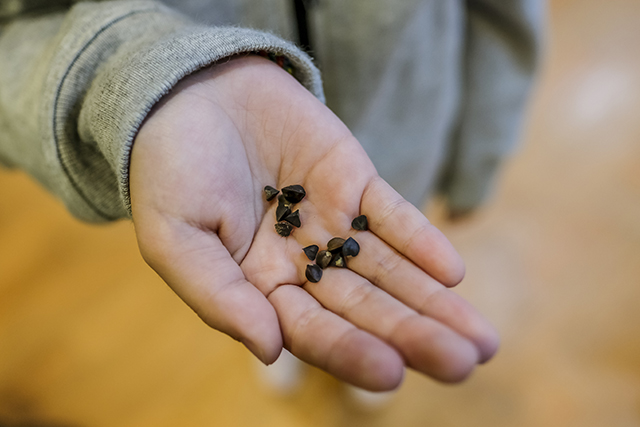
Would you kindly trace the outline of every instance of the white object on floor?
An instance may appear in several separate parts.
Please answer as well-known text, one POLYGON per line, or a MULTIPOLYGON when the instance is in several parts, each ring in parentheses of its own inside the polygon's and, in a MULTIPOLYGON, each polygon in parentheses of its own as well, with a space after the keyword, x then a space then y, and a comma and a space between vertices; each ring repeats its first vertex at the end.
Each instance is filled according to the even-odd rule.
POLYGON ((304 363, 298 359, 285 349, 283 349, 278 359, 273 364, 266 366, 256 359, 256 369, 259 377, 264 384, 271 390, 282 395, 288 395, 293 393, 298 390, 302 383, 303 375, 304 363))
POLYGON ((396 391, 380 392, 373 392, 349 385, 346 385, 347 394, 353 403, 355 403, 360 409, 367 410, 375 410, 383 407, 390 403, 395 395, 396 391))

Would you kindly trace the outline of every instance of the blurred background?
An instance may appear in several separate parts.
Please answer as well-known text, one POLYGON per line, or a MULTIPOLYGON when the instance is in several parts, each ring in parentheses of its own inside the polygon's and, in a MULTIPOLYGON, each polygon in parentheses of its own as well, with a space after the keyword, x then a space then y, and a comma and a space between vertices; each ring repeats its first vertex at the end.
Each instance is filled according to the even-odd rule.
POLYGON ((497 325, 503 340, 499 355, 462 385, 446 386, 410 372, 400 390, 379 406, 365 406, 337 381, 312 367, 305 371, 301 388, 291 395, 273 393, 260 379, 250 354, 239 344, 205 326, 144 263, 138 253, 131 223, 98 227, 81 224, 70 217, 59 204, 21 173, 0 172, 0 425, 119 426, 306 426, 567 427, 640 427, 640 0, 551 0, 547 54, 520 149, 506 168, 492 202, 470 219, 454 223, 445 222, 437 202, 425 208, 428 215, 453 242, 467 262, 467 277, 458 289, 497 325))

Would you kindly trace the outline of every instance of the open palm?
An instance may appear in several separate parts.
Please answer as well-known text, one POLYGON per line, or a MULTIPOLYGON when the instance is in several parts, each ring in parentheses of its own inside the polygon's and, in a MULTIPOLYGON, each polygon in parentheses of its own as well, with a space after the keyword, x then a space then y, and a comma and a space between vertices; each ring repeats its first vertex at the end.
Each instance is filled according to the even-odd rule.
POLYGON ((456 285, 464 275, 463 263, 446 238, 414 207, 403 199, 379 177, 364 151, 342 122, 286 72, 263 58, 253 56, 234 59, 186 78, 153 110, 141 128, 134 145, 130 173, 133 216, 140 249, 146 261, 207 324, 241 341, 266 364, 275 361, 283 346, 300 358, 356 386, 374 390, 389 390, 399 385, 405 365, 443 381, 460 381, 478 364, 492 357, 499 341, 493 328, 468 303, 447 288, 456 285), (353 236, 361 245, 361 254, 348 260, 348 269, 328 268, 319 283, 308 283, 303 272, 309 262, 301 248, 315 243, 323 249, 329 238, 353 236), (266 184, 279 188, 300 183, 307 190, 307 197, 297 205, 302 223, 288 238, 274 232, 276 202, 266 202, 261 191, 266 184), (368 216, 370 231, 351 230, 351 220, 362 213, 368 216))

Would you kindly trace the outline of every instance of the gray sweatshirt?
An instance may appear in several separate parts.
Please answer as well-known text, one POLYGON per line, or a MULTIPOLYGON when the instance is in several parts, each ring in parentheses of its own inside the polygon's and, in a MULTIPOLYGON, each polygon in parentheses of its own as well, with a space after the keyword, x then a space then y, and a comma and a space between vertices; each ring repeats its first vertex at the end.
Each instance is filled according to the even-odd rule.
POLYGON ((180 79, 225 57, 244 52, 267 51, 286 56, 294 66, 294 76, 310 91, 338 114, 364 146, 382 176, 415 205, 436 191, 444 194, 452 211, 466 210, 478 205, 487 194, 501 159, 509 152, 517 137, 537 60, 544 6, 540 0, 307 0, 313 60, 288 40, 296 39, 296 22, 291 0, 195 0, 78 2, 71 0, 0 0, 0 163, 27 171, 66 204, 71 213, 86 221, 105 221, 130 216, 128 180, 129 155, 136 134, 147 113, 180 79))

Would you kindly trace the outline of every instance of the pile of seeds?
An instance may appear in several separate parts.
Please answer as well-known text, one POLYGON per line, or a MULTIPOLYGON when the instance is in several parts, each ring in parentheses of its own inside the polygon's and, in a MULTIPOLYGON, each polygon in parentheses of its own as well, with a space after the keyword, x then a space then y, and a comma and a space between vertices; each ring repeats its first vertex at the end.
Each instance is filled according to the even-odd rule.
MULTIPOLYGON (((319 250, 319 245, 311 245, 302 249, 311 262, 315 260, 315 264, 307 265, 305 275, 310 282, 316 283, 321 279, 324 269, 330 267, 347 268, 347 258, 357 256, 360 250, 359 244, 351 237, 345 239, 338 237, 333 237, 327 244, 327 249, 319 250)), ((276 220, 275 229, 279 235, 286 237, 290 235, 294 227, 300 227, 301 223, 298 210, 292 212, 294 205, 302 200, 307 195, 302 185, 293 185, 282 188, 282 195, 277 195, 281 192, 270 186, 264 187, 265 200, 270 201, 278 196, 278 206, 276 210, 276 220)), ((355 230, 364 231, 368 230, 368 223, 366 215, 360 215, 353 220, 351 224, 355 230)))
MULTIPOLYGON (((282 193, 278 197, 278 206, 276 210, 276 218, 277 222, 275 225, 276 232, 283 237, 289 236, 293 230, 293 227, 300 227, 301 223, 298 210, 293 211, 293 206, 301 201, 306 195, 304 188, 300 185, 293 185, 282 188, 282 193)), ((264 191, 265 197, 268 202, 272 200, 281 192, 270 186, 265 186, 264 191)))
POLYGON ((306 278, 311 282, 315 283, 320 280, 324 269, 330 267, 347 268, 347 257, 353 257, 359 255, 360 247, 356 240, 351 237, 345 239, 338 237, 333 237, 327 244, 327 249, 319 251, 319 247, 315 245, 308 246, 303 249, 306 255, 311 261, 315 260, 316 264, 308 264, 305 273, 306 278))

